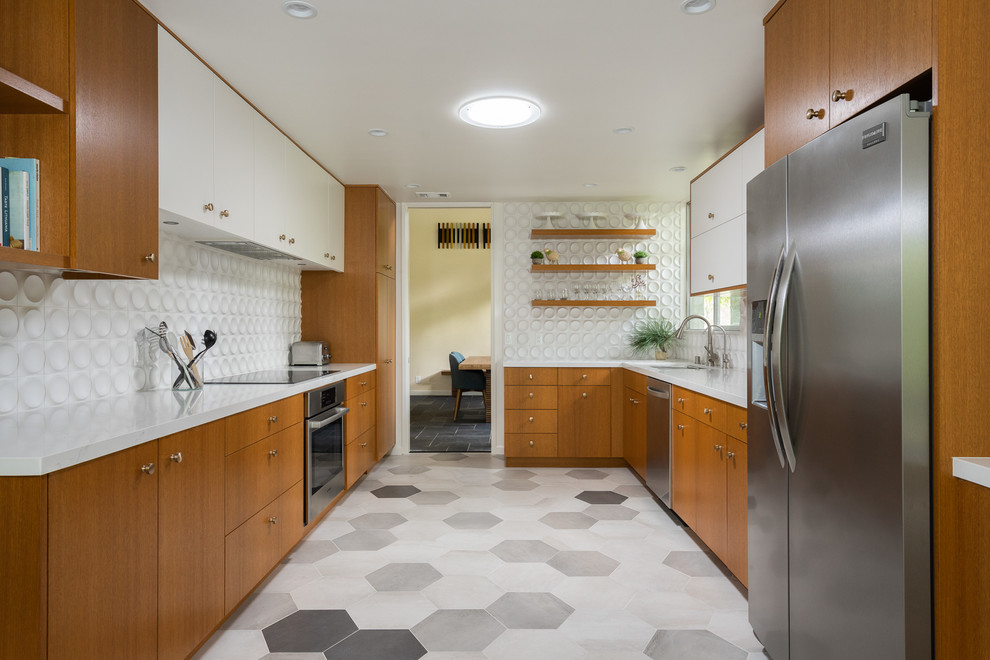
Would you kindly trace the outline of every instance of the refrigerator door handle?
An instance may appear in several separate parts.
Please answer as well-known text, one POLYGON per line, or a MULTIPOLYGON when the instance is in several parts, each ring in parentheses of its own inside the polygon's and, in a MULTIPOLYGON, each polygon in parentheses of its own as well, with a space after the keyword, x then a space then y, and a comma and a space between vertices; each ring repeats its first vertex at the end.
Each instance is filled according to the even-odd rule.
POLYGON ((786 468, 787 464, 780 435, 776 413, 774 384, 771 369, 771 356, 774 346, 772 331, 780 277, 787 253, 785 243, 781 249, 779 257, 771 279, 770 288, 767 299, 767 314, 766 327, 768 331, 763 358, 763 373, 769 419, 772 439, 782 468, 786 468))
POLYGON ((796 470, 796 458, 788 423, 786 409, 782 394, 785 389, 780 346, 783 336, 783 327, 788 301, 790 286, 797 254, 792 244, 787 251, 788 253, 780 275, 775 303, 777 307, 773 312, 771 337, 770 342, 773 348, 770 358, 771 381, 775 388, 772 402, 780 438, 791 472, 796 470))

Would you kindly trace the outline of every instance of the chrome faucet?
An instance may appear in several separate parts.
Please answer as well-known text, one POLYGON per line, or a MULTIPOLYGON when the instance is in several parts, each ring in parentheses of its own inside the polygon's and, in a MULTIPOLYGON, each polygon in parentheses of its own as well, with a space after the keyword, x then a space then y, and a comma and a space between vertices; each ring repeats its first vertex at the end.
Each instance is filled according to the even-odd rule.
POLYGON ((675 338, 681 339, 684 331, 687 325, 691 320, 698 319, 702 320, 707 325, 707 342, 705 348, 707 355, 707 364, 710 366, 717 366, 718 360, 718 356, 714 352, 713 348, 712 325, 705 317, 698 315, 688 315, 681 323, 675 334, 675 338))
MULTIPOLYGON (((727 336, 724 328, 718 325, 712 325, 711 330, 717 329, 721 331, 723 335, 723 344, 721 356, 721 367, 725 369, 730 368, 730 357, 727 351, 727 336)), ((716 363, 720 357, 716 354, 716 363)))

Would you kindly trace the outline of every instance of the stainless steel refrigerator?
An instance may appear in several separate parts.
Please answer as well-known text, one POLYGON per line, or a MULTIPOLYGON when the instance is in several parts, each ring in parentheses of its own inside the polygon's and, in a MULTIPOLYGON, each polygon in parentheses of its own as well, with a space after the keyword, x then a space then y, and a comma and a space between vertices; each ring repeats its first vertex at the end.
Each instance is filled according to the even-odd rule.
POLYGON ((773 660, 931 658, 929 307, 929 172, 930 112, 902 95, 841 124, 767 168, 747 187, 748 295, 752 305, 749 338, 748 432, 749 615, 754 631, 773 660))

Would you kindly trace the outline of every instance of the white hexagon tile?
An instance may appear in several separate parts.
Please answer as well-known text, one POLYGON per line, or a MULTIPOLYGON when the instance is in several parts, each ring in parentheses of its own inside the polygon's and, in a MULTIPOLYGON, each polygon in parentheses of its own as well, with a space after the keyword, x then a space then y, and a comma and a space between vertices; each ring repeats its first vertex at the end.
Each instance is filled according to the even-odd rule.
POLYGON ((616 201, 591 203, 581 202, 506 203, 503 208, 504 272, 504 297, 502 302, 505 361, 555 362, 564 360, 643 359, 626 344, 626 338, 637 320, 651 317, 681 319, 686 300, 686 206, 682 203, 616 201), (530 252, 547 248, 557 251, 560 264, 594 264, 619 263, 616 250, 645 251, 656 270, 640 272, 641 282, 634 281, 634 276, 624 272, 530 272, 530 252), (639 226, 658 230, 655 237, 645 240, 612 239, 532 239, 531 229, 570 228, 631 229, 639 226), (561 298, 565 291, 569 299, 655 299, 657 307, 532 307, 531 299, 561 298))
POLYGON ((162 320, 179 333, 187 329, 200 347, 205 329, 215 330, 219 341, 201 361, 205 378, 287 365, 289 345, 301 337, 300 269, 296 266, 251 260, 164 234, 160 238, 160 279, 156 281, 69 281, 47 274, 0 270, 0 415, 140 390, 170 387, 176 368, 144 331, 144 327, 157 327, 162 320))

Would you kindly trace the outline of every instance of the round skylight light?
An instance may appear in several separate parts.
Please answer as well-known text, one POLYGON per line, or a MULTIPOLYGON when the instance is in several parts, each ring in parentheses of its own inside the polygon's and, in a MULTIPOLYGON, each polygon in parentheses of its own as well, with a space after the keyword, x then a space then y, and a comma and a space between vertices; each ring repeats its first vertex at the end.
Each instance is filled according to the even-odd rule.
POLYGON ((309 3, 301 0, 286 0, 282 5, 283 11, 290 16, 295 18, 306 19, 312 18, 317 15, 317 11, 315 7, 309 3))
POLYGON ((476 126, 488 128, 516 128, 535 122, 541 116, 541 108, 535 102, 520 98, 510 97, 489 97, 470 101, 461 106, 458 112, 459 117, 467 123, 476 126))

